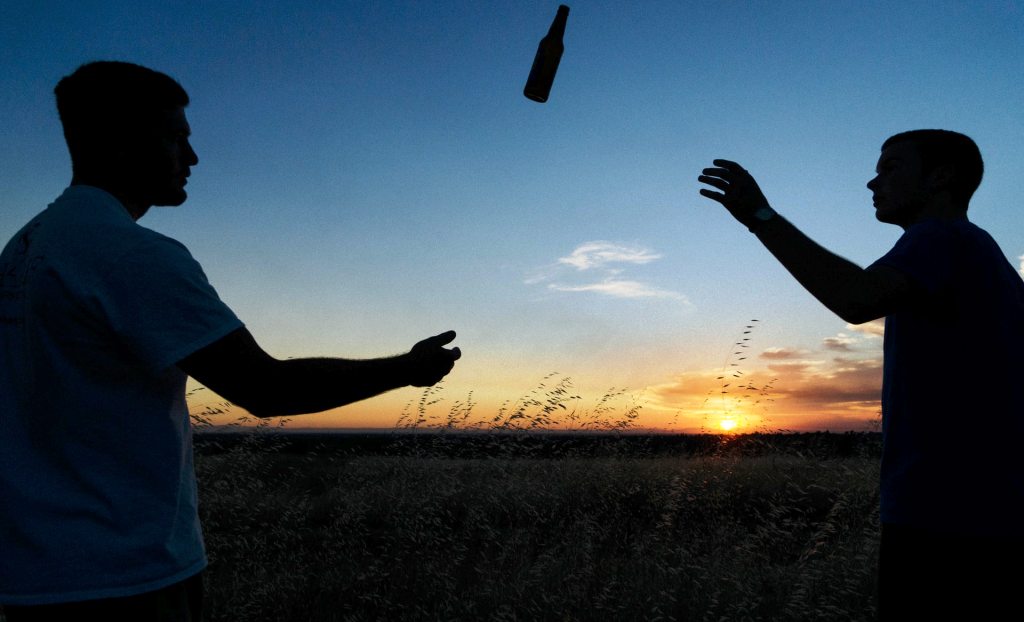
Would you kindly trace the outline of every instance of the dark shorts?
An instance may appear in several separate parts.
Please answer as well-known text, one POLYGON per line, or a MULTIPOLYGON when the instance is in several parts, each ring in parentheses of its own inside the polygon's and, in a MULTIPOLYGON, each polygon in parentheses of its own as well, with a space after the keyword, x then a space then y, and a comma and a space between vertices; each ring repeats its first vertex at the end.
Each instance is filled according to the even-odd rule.
POLYGON ((1024 581, 1024 537, 976 537, 944 534, 898 525, 882 525, 879 561, 879 619, 883 621, 944 620, 987 621, 1024 619, 1019 589, 1024 581))
POLYGON ((133 596, 36 606, 3 606, 7 622, 51 622, 85 620, 95 620, 103 622, 201 622, 203 594, 202 572, 186 580, 158 590, 133 596))

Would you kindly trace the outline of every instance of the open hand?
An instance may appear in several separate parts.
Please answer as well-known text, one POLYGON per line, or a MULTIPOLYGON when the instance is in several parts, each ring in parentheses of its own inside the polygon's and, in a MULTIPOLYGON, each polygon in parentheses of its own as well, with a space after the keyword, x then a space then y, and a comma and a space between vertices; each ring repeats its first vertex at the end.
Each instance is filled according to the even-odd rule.
POLYGON ((455 330, 446 332, 423 340, 414 345, 407 355, 409 366, 409 384, 418 387, 425 387, 434 385, 450 372, 456 362, 461 356, 459 347, 449 348, 442 347, 455 339, 456 335, 455 330))
POLYGON ((721 203, 736 219, 749 228, 754 224, 754 213, 760 208, 768 206, 768 202, 753 177, 737 163, 727 160, 717 159, 712 161, 716 168, 705 168, 697 180, 722 191, 718 193, 708 189, 700 189, 701 195, 721 203))

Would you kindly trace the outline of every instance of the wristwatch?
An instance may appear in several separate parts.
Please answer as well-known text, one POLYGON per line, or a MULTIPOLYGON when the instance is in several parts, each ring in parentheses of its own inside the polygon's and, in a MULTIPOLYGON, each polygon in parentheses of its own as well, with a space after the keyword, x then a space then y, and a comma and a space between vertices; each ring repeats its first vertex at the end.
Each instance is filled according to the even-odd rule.
POLYGON ((748 227, 749 231, 754 232, 756 228, 760 227, 763 223, 767 222, 777 216, 777 212, 768 205, 764 205, 756 210, 753 214, 753 219, 752 224, 748 227))

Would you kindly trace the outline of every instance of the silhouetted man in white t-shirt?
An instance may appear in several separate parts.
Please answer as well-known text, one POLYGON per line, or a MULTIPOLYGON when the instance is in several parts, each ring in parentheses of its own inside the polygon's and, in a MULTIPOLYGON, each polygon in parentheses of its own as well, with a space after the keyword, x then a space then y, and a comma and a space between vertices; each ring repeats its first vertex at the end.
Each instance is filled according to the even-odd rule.
POLYGON ((179 84, 166 75, 126 62, 88 63, 61 81, 54 91, 74 169, 70 187, 12 238, 0 255, 0 599, 8 621, 69 620, 195 621, 201 618, 202 570, 207 565, 197 511, 190 424, 184 393, 187 374, 259 417, 319 412, 403 386, 432 386, 450 371, 461 352, 443 347, 456 337, 453 331, 420 341, 406 355, 370 360, 320 359, 276 360, 262 350, 235 314, 219 298, 198 264, 182 244, 136 223, 153 206, 178 206, 186 200, 186 182, 198 159, 189 142, 190 130, 184 110, 190 100, 179 84))

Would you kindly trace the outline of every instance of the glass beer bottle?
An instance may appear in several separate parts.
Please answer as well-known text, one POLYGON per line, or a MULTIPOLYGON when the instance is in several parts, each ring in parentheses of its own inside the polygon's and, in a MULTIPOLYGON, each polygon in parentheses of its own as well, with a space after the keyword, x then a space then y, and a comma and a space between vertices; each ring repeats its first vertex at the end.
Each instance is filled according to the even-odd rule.
POLYGON ((567 5, 560 5, 555 18, 547 34, 540 42, 524 91, 524 95, 531 100, 543 103, 547 101, 560 60, 564 50, 563 40, 569 9, 567 5))

